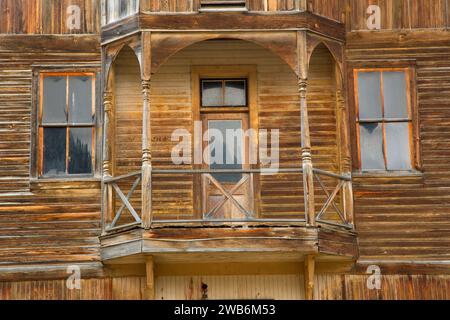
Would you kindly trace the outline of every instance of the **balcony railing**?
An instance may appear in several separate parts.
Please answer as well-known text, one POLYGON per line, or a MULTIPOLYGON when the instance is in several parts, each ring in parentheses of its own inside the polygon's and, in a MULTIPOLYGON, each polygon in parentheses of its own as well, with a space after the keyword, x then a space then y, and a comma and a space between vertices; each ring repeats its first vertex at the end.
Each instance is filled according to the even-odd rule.
MULTIPOLYGON (((304 211, 303 180, 303 170, 298 168, 289 168, 273 170, 266 169, 234 170, 152 170, 151 207, 154 203, 159 203, 149 215, 152 217, 150 227, 163 224, 168 225, 184 225, 199 224, 203 226, 219 224, 228 224, 291 223, 306 224, 308 220, 304 211), (259 192, 265 193, 271 193, 270 183, 283 186, 287 179, 292 186, 283 187, 287 190, 281 197, 290 197, 286 202, 294 203, 295 208, 281 218, 271 212, 267 208, 255 210, 263 203, 268 201, 265 194, 256 196, 254 184, 261 184, 261 179, 269 184, 265 191, 259 186, 259 192), (215 190, 215 202, 208 206, 206 202, 205 187, 209 185, 215 190), (232 184, 220 182, 217 175, 237 175, 242 176, 232 184), (193 190, 192 194, 183 195, 179 200, 174 200, 174 194, 178 193, 177 185, 185 184, 184 190, 193 190), (235 212, 231 217, 224 207, 227 202, 231 202, 235 212), (242 189, 248 189, 249 201, 242 201, 242 189), (202 212, 197 215, 195 211, 199 206, 202 212), (170 204, 164 201, 168 196, 171 200, 170 204), (201 205, 196 205, 196 201, 201 201, 201 205), (167 215, 160 214, 162 209, 167 215), (198 183, 203 187, 198 189, 198 183), (171 215, 171 210, 177 211, 171 215)), ((141 190, 142 172, 136 172, 130 174, 104 179, 105 194, 103 216, 103 233, 110 233, 137 227, 144 227, 141 200, 141 190)), ((346 188, 351 182, 351 177, 320 170, 314 168, 315 186, 315 222, 353 230, 353 217, 348 205, 345 206, 346 192, 351 192, 351 188, 346 188)))

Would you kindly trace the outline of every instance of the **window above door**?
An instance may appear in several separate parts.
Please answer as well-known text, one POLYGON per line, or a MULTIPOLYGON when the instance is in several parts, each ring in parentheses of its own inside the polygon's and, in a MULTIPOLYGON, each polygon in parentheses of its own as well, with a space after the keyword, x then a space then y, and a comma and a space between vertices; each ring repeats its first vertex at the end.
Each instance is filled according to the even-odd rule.
POLYGON ((247 79, 201 79, 201 108, 218 107, 248 107, 247 90, 247 79))

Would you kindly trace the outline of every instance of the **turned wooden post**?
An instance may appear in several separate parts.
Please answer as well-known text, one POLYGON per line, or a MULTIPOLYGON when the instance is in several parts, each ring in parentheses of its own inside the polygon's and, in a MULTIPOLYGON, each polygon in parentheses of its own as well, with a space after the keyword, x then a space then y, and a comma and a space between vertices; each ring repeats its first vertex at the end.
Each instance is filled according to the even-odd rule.
POLYGON ((305 257, 304 268, 304 280, 305 296, 305 300, 314 300, 314 287, 315 265, 315 256, 313 255, 309 255, 305 257))
MULTIPOLYGON (((102 165, 103 169, 103 179, 106 179, 112 177, 112 160, 113 126, 113 93, 109 90, 104 92, 103 103, 104 110, 103 133, 103 161, 102 165)), ((103 197, 103 222, 102 227, 104 232, 107 225, 112 222, 114 209, 113 202, 113 187, 109 184, 104 184, 103 197)))
POLYGON ((299 82, 298 84, 300 97, 301 119, 301 141, 302 157, 303 177, 304 199, 305 213, 307 225, 312 226, 316 226, 315 215, 314 183, 313 168, 311 150, 311 145, 308 114, 307 103, 307 79, 303 78, 299 78, 299 82))
POLYGON ((149 78, 148 80, 142 80, 143 104, 143 117, 142 156, 142 216, 143 228, 150 229, 152 221, 152 172, 151 139, 151 120, 150 97, 150 92, 151 82, 149 78))
MULTIPOLYGON (((338 115, 338 121, 340 140, 340 148, 341 154, 340 158, 341 174, 350 177, 352 176, 352 167, 351 154, 350 137, 349 116, 347 110, 345 97, 343 89, 344 87, 339 68, 336 66, 336 86, 337 84, 336 96, 338 115)), ((346 222, 353 225, 354 223, 354 201, 353 196, 352 181, 347 181, 343 187, 343 205, 346 222)))

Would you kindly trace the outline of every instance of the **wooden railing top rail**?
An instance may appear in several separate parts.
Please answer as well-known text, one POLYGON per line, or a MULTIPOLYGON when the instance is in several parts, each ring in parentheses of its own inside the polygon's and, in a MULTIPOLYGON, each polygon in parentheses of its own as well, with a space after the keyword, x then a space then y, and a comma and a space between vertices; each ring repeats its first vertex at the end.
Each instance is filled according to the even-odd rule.
POLYGON ((111 183, 115 182, 129 178, 137 176, 142 174, 141 171, 137 171, 129 174, 122 175, 115 177, 110 177, 104 178, 104 182, 107 183, 111 183))
MULTIPOLYGON (((267 168, 261 168, 259 169, 223 169, 219 170, 201 169, 153 169, 152 172, 154 174, 236 174, 240 173, 244 174, 257 173, 265 174, 272 173, 303 173, 303 168, 281 168, 277 169, 267 168)), ((313 169, 314 173, 338 179, 346 181, 351 181, 352 177, 348 175, 342 175, 334 173, 319 169, 313 169)), ((115 177, 105 178, 104 181, 106 183, 114 182, 142 174, 140 170, 135 172, 115 177)))

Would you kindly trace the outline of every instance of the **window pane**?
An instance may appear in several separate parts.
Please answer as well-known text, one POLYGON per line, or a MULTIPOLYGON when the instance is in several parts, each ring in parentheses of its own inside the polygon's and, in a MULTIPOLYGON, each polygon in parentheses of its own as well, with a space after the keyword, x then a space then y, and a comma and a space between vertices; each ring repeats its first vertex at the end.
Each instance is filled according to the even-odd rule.
POLYGON ((70 123, 93 123, 92 106, 92 77, 88 76, 74 76, 69 78, 69 105, 70 109, 69 120, 70 123))
POLYGON ((409 124, 405 122, 406 123, 386 123, 385 126, 386 130, 387 158, 387 164, 388 170, 412 170, 410 155, 410 145, 409 128, 409 124))
POLYGON ((119 15, 120 18, 124 17, 128 15, 129 7, 130 3, 128 2, 131 0, 120 0, 119 15))
POLYGON ((205 107, 223 106, 223 93, 222 82, 220 81, 202 81, 202 106, 205 107))
POLYGON ((107 23, 115 21, 117 19, 117 15, 118 11, 116 8, 117 6, 117 0, 105 0, 107 3, 107 23))
POLYGON ((69 174, 88 174, 92 173, 92 128, 70 128, 69 153, 69 174))
POLYGON ((381 98, 380 72, 358 72, 358 86, 359 108, 359 120, 382 119, 381 98))
POLYGON ((405 72, 383 72, 384 95, 385 111, 385 118, 390 119, 404 119, 408 118, 407 101, 407 96, 406 81, 405 72))
POLYGON ((66 123, 67 119, 66 112, 66 77, 45 76, 43 82, 43 112, 42 119, 43 123, 66 123))
MULTIPOLYGON (((242 169, 243 159, 243 147, 242 122, 239 120, 226 120, 222 121, 218 120, 209 121, 208 125, 209 131, 211 154, 210 168, 214 170, 229 170, 242 169), (216 135, 221 135, 220 137, 216 137, 216 135), (220 150, 223 154, 219 154, 220 150)), ((214 177, 221 182, 239 182, 242 178, 242 174, 215 174, 214 177)))
POLYGON ((226 81, 225 90, 225 105, 228 106, 246 106, 246 81, 241 80, 239 81, 226 81))
POLYGON ((44 128, 43 147, 43 175, 56 175, 65 174, 66 170, 66 128, 44 128))
POLYGON ((373 123, 367 124, 360 124, 360 136, 361 154, 362 170, 385 170, 383 147, 382 131, 382 127, 380 123, 373 123))

